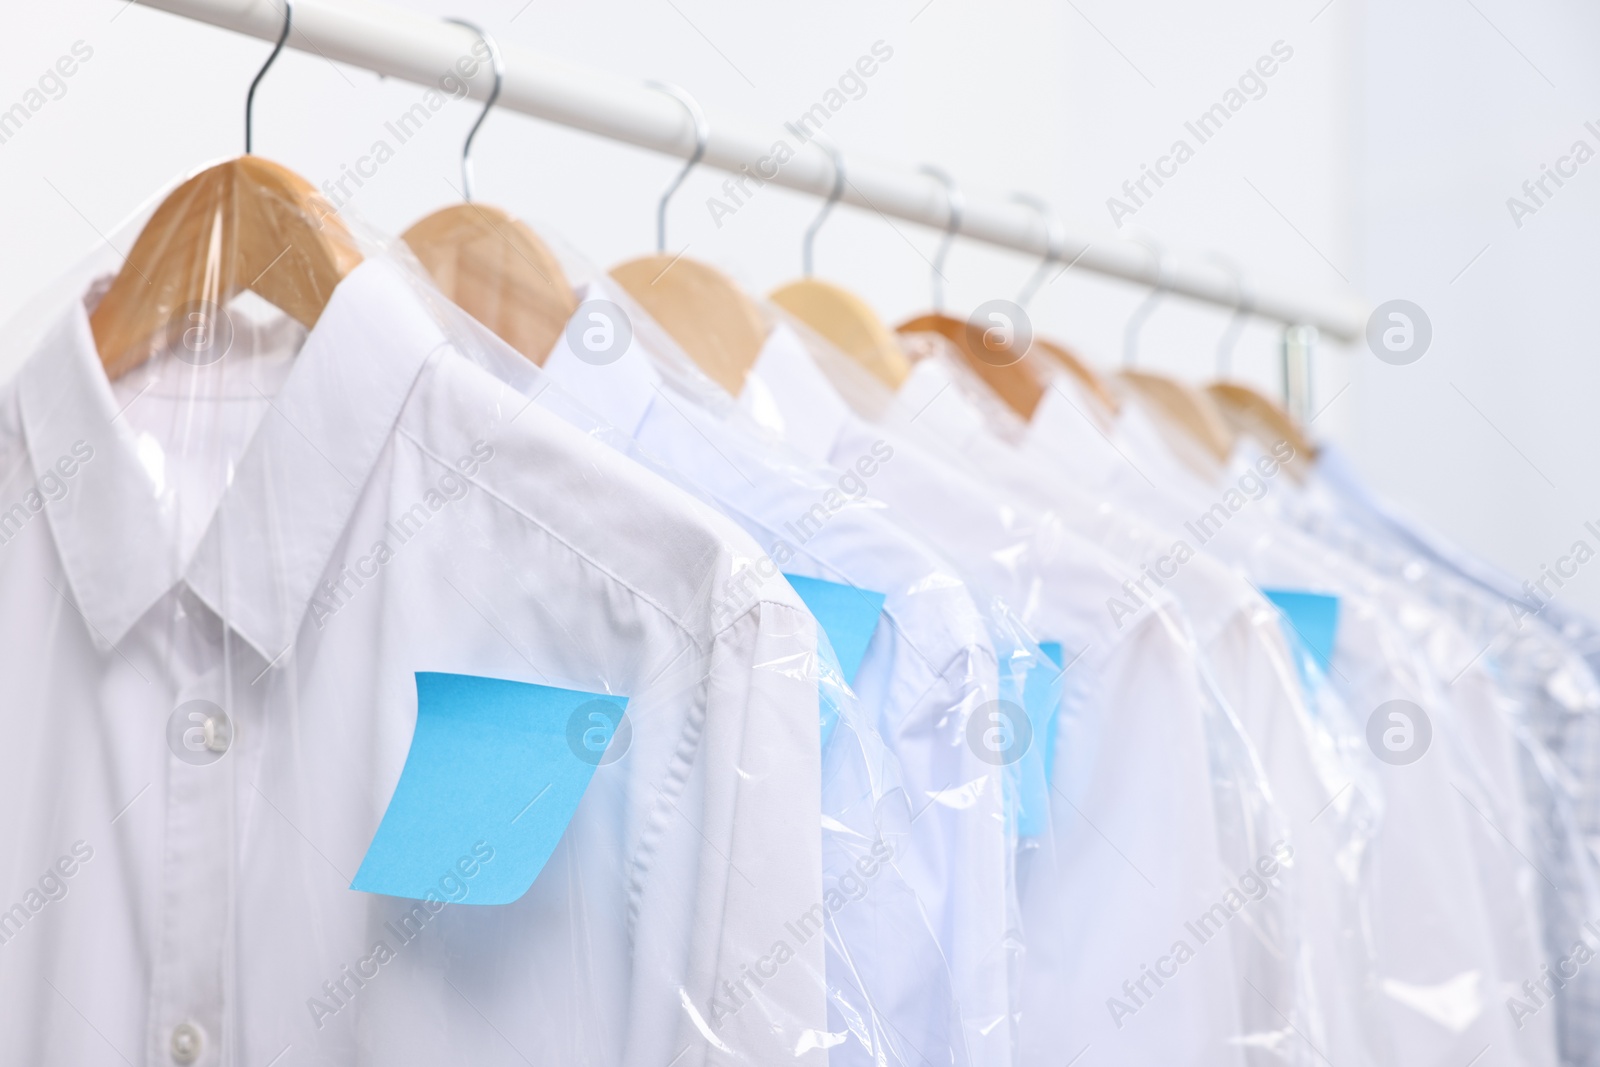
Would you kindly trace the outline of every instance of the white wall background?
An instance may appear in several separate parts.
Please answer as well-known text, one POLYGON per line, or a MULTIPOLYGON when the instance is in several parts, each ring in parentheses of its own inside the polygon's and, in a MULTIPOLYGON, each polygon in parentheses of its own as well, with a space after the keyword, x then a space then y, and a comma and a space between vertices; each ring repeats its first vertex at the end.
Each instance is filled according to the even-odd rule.
MULTIPOLYGON (((1600 421, 1585 412, 1598 390, 1591 292, 1600 277, 1593 246, 1600 213, 1600 161, 1588 165, 1518 229, 1504 202, 1581 137, 1600 148, 1582 122, 1600 118, 1600 72, 1592 62, 1600 14, 1574 0, 1296 0, 1128 4, 1105 0, 910 0, 759 5, 725 0, 394 0, 411 9, 475 19, 501 40, 636 79, 672 80, 696 95, 709 115, 780 133, 880 39, 895 55, 827 128, 846 153, 892 163, 939 162, 975 192, 1033 191, 1053 202, 1074 233, 1105 241, 1142 234, 1195 263, 1221 253, 1263 282, 1313 293, 1355 292, 1370 305, 1404 296, 1428 311, 1436 336, 1427 357, 1406 368, 1383 365, 1362 347, 1322 346, 1317 363, 1315 433, 1348 445, 1375 486, 1427 521, 1519 576, 1535 575, 1600 516, 1590 465, 1600 421), (1105 204, 1279 40, 1294 52, 1254 99, 1119 231, 1105 204)), ((11 5, 0 41, 0 111, 20 99, 79 40, 94 55, 0 151, 0 321, 8 317, 177 174, 241 149, 244 91, 270 46, 117 0, 11 5)), ((553 230, 604 266, 652 248, 655 200, 677 162, 502 111, 486 122, 475 155, 479 196, 553 230)), ((362 154, 421 90, 288 50, 257 95, 256 148, 319 183, 362 154)), ((669 240, 763 292, 799 273, 799 238, 817 202, 770 186, 718 228, 705 206, 724 176, 708 171, 693 175, 674 203, 669 240)), ((818 237, 817 271, 861 293, 891 322, 924 308, 937 233, 843 207, 818 237)), ((457 196, 459 144, 478 107, 463 101, 431 121, 352 200, 364 219, 392 233, 457 196)), ((1105 367, 1121 359, 1123 326, 1144 293, 1072 270, 1040 293, 1031 308, 1037 325, 1105 367)), ((1168 299, 1143 331, 1141 364, 1194 379, 1210 377, 1228 313, 1168 299)), ((1035 265, 1021 257, 959 243, 948 261, 952 310, 1015 293, 1035 265)), ((1259 323, 1245 330, 1234 357, 1235 373, 1277 391, 1277 331, 1259 323)), ((1573 603, 1600 610, 1600 565, 1562 591, 1573 603)))

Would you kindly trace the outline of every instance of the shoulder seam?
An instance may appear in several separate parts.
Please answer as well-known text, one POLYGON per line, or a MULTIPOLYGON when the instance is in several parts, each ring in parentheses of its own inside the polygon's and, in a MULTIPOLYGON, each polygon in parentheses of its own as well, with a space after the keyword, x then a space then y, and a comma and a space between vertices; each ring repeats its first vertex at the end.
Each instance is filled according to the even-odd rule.
POLYGON ((580 559, 618 585, 632 593, 667 619, 696 645, 700 643, 689 625, 651 595, 620 576, 519 506, 475 477, 466 476, 403 425, 396 425, 396 433, 404 437, 426 456, 475 487, 487 496, 535 526, 580 559))

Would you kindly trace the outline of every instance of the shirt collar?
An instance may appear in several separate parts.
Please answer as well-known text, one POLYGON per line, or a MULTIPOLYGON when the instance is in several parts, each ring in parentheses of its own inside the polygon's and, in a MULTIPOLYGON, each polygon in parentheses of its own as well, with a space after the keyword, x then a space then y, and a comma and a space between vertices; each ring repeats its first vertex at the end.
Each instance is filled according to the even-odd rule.
POLYGON ((137 457, 137 440, 121 415, 99 359, 84 304, 75 300, 18 374, 18 402, 36 484, 59 472, 60 461, 80 460, 64 495, 44 509, 73 599, 102 643, 116 644, 143 613, 175 583, 180 572, 170 514, 165 511, 149 472, 137 457))
POLYGON ((95 347, 86 308, 78 301, 19 374, 19 401, 35 474, 40 479, 81 442, 93 450, 93 460, 81 464, 66 494, 48 507, 50 527, 77 605, 102 641, 114 644, 181 578, 269 663, 278 661, 294 639, 317 584, 423 365, 446 338, 400 269, 380 259, 368 259, 342 280, 295 359, 294 368, 262 418, 191 560, 180 560, 171 518, 136 453, 136 443, 119 414, 95 347))
POLYGON ((660 377, 634 334, 628 314, 616 303, 610 290, 593 281, 577 287, 580 303, 543 365, 544 372, 556 383, 615 428, 631 438, 636 436, 653 403, 660 377), (619 332, 626 331, 626 339, 618 342, 619 332))
POLYGON ((1113 442, 1118 431, 1115 423, 1100 420, 1093 401, 1068 374, 1054 374, 1027 427, 1025 441, 1030 452, 1071 475, 1072 481, 1087 491, 1103 492, 1128 461, 1115 453, 1113 442))
MULTIPOLYGON (((738 398, 730 402, 762 428, 816 462, 828 463, 851 412, 821 370, 816 366, 799 335, 782 322, 770 332, 738 398)), ((610 291, 596 282, 579 287, 580 304, 543 366, 551 379, 616 428, 634 438, 638 437, 666 381, 637 337, 632 336, 617 354, 606 353, 598 358, 576 350, 586 329, 605 329, 608 323, 594 316, 615 317, 619 311, 610 291)), ((689 389, 714 404, 728 400, 719 387, 709 385, 708 390, 689 389)), ((692 386, 681 374, 672 381, 692 386)), ((685 369, 689 376, 698 379, 699 373, 685 369)))
POLYGON ((829 462, 835 445, 843 431, 851 413, 846 403, 811 357, 799 335, 785 323, 779 322, 767 337, 737 402, 751 418, 815 461, 829 462))
POLYGON ((936 434, 949 444, 957 447, 972 437, 984 435, 987 431, 983 415, 967 398, 950 367, 942 358, 930 357, 915 362, 907 378, 896 393, 887 420, 891 425, 908 426, 914 422, 919 423, 925 432, 936 434))

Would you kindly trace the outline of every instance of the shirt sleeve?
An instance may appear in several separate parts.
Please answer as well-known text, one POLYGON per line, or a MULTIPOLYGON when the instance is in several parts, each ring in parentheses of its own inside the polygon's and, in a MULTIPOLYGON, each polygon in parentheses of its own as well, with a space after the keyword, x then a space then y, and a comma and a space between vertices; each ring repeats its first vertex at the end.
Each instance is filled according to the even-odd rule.
MULTIPOLYGON (((680 1064, 823 1064, 825 1054, 818 1039, 826 1028, 824 901, 821 872, 821 767, 815 621, 800 606, 762 599, 715 634, 692 731, 699 744, 686 743, 678 758, 689 778, 682 798, 656 815, 674 823, 692 822, 699 843, 682 986, 678 992, 680 1064)), ((659 1064, 663 1059, 661 1048, 633 1048, 630 1063, 659 1064)))

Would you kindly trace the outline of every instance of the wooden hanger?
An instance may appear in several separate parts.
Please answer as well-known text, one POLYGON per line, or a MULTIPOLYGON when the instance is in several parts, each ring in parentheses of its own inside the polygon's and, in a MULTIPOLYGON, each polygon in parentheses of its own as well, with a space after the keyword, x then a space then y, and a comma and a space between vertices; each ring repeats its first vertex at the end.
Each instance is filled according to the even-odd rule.
POLYGON ((1314 462, 1318 451, 1315 444, 1294 421, 1283 408, 1253 388, 1239 383, 1217 381, 1207 386, 1205 391, 1238 433, 1247 434, 1269 450, 1279 442, 1288 442, 1295 451, 1295 469, 1299 469, 1301 461, 1307 464, 1314 462))
POLYGON ((478 203, 460 203, 436 211, 406 229, 403 238, 444 295, 534 363, 542 365, 577 308, 579 301, 556 256, 529 227, 498 208, 478 203))
POLYGON ((767 324, 757 305, 730 279, 712 266, 683 257, 653 255, 632 260, 614 267, 609 275, 622 286, 698 365, 700 369, 732 395, 738 396, 767 339, 767 324))
POLYGON ((1035 336, 1032 343, 1033 347, 1049 358, 1074 378, 1088 395, 1102 408, 1104 414, 1114 418, 1121 410, 1121 401, 1108 383, 1085 362, 1069 349, 1047 338, 1035 336))
MULTIPOLYGON (((1027 192, 1014 192, 1009 199, 1032 210, 1044 224, 1047 251, 1034 272, 1015 298, 1018 306, 1025 309, 1054 266, 1065 259, 1064 237, 1055 210, 1043 199, 1027 192)), ((1085 362, 1065 346, 1036 335, 1032 343, 1044 356, 1073 377, 1106 417, 1114 417, 1120 411, 1120 401, 1106 381, 1085 362)))
POLYGON ((1006 347, 991 348, 982 332, 970 324, 943 313, 943 267, 950 248, 961 226, 964 199, 951 176, 940 168, 924 164, 918 170, 936 179, 944 189, 948 214, 944 237, 931 264, 930 281, 934 311, 903 322, 897 329, 899 334, 935 333, 947 339, 970 369, 980 377, 1012 411, 1025 420, 1030 420, 1043 396, 1045 385, 1043 380, 1024 359, 1026 353, 1016 354, 1006 347))
POLYGON ((1219 464, 1226 462, 1233 449, 1236 435, 1211 398, 1199 389, 1170 377, 1132 370, 1122 370, 1115 378, 1142 401, 1177 452, 1182 454, 1198 445, 1204 455, 1219 464))
POLYGON ((812 278, 801 278, 769 293, 770 300, 809 326, 892 390, 897 390, 910 374, 911 365, 894 334, 865 301, 837 285, 812 278))
POLYGON ((352 237, 308 181, 276 163, 248 155, 211 167, 185 182, 162 203, 141 232, 118 275, 90 317, 91 329, 107 375, 113 379, 145 361, 166 339, 171 330, 185 328, 210 309, 220 309, 245 289, 251 290, 308 328, 314 326, 339 282, 363 259, 352 237))
POLYGON ((1135 360, 1138 338, 1143 325, 1165 294, 1166 256, 1161 250, 1148 242, 1140 240, 1157 258, 1157 281, 1145 299, 1135 310, 1125 327, 1124 368, 1114 376, 1118 385, 1139 399, 1180 458, 1192 461, 1196 445, 1201 456, 1218 464, 1225 463, 1231 452, 1237 435, 1208 395, 1196 388, 1171 377, 1131 369, 1135 360))
MULTIPOLYGON (((1048 386, 1048 375, 1038 362, 1025 359, 1036 347, 1057 366, 1073 375, 1111 416, 1119 410, 1119 400, 1102 378, 1063 346, 1035 336, 1026 352, 1018 353, 1008 347, 996 348, 993 337, 974 325, 937 312, 913 318, 897 328, 900 333, 933 332, 948 339, 970 369, 982 379, 1010 409, 1025 420, 1031 420, 1048 386)), ((952 179, 940 169, 926 166, 922 169, 945 187, 949 215, 945 238, 934 261, 932 279, 936 306, 942 295, 942 264, 961 223, 963 200, 952 179)), ((1033 196, 1019 193, 1012 198, 1034 209, 1045 221, 1047 232, 1047 255, 1018 296, 1018 307, 1025 306, 1051 266, 1061 258, 1059 233, 1048 205, 1033 196)))
POLYGON ((843 160, 836 146, 819 138, 815 139, 829 154, 833 165, 834 185, 821 210, 806 231, 802 246, 803 277, 772 291, 767 298, 805 323, 893 391, 898 389, 910 374, 911 364, 895 335, 865 301, 840 286, 813 278, 813 250, 816 233, 842 195, 846 179, 843 160))
POLYGON ((1251 292, 1242 271, 1225 259, 1214 257, 1232 275, 1237 297, 1227 330, 1219 341, 1216 352, 1216 380, 1206 387, 1206 392, 1237 435, 1249 435, 1269 450, 1280 442, 1288 442, 1296 453, 1289 469, 1298 474, 1316 459, 1316 447, 1284 408, 1258 391, 1241 383, 1229 381, 1233 349, 1252 305, 1251 292))
POLYGON ((713 267, 681 256, 666 256, 666 210, 671 197, 704 154, 710 131, 698 104, 683 89, 652 81, 651 86, 682 103, 692 120, 696 141, 695 151, 659 201, 657 254, 628 261, 613 268, 609 274, 655 319, 702 370, 731 394, 738 396, 767 339, 768 326, 758 306, 735 283, 713 267))
POLYGON ((949 340, 966 365, 993 390, 1008 407, 1025 421, 1031 419, 1044 395, 1046 382, 1022 353, 1010 362, 1003 362, 1015 353, 985 347, 977 329, 968 323, 943 314, 936 313, 919 316, 902 323, 897 329, 900 334, 936 333, 949 340))
POLYGON ((556 256, 528 226, 499 208, 472 202, 473 178, 470 153, 474 138, 500 94, 504 70, 496 42, 478 26, 461 19, 447 19, 477 32, 490 54, 495 82, 483 109, 466 138, 462 154, 463 203, 446 206, 412 225, 402 236, 444 295, 534 363, 542 365, 580 303, 556 256))
POLYGON ((291 15, 286 2, 284 28, 271 55, 250 86, 246 115, 246 155, 200 171, 165 199, 142 230, 118 275, 89 318, 92 332, 108 377, 116 377, 143 362, 174 333, 200 324, 244 290, 253 291, 308 328, 314 326, 339 282, 363 259, 353 239, 329 205, 306 180, 282 166, 250 154, 253 93, 288 37, 291 15))

